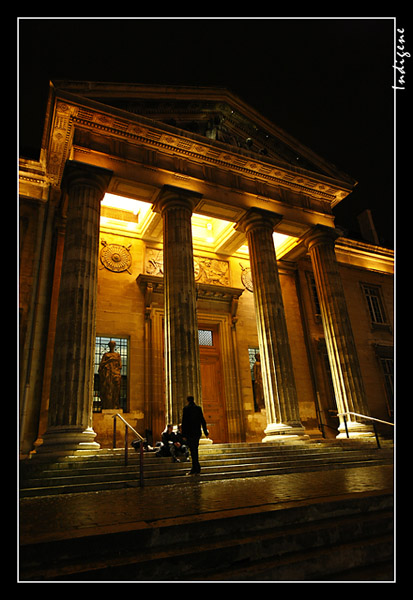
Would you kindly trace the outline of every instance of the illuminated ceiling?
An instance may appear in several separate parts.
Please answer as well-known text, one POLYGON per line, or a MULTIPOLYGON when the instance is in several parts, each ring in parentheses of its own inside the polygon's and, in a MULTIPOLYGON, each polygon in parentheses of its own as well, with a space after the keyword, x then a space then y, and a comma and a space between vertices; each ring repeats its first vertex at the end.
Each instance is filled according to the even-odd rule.
MULTIPOLYGON (((112 194, 106 193, 102 201, 101 230, 135 237, 154 242, 162 242, 162 223, 160 215, 152 211, 150 203, 112 194)), ((248 248, 244 234, 235 231, 233 222, 227 221, 209 216, 193 213, 192 220, 193 249, 223 254, 227 254, 248 257, 248 248)), ((298 238, 274 232, 273 236, 275 248, 278 260, 297 244, 298 238)))

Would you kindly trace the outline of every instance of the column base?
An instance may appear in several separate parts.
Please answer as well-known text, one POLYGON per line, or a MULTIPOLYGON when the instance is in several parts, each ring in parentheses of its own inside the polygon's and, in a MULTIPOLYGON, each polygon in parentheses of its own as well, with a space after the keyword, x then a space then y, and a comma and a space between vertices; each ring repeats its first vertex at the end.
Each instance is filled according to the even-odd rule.
POLYGON ((347 421, 347 432, 344 422, 341 421, 338 430, 339 432, 335 439, 345 439, 348 437, 352 439, 374 437, 374 432, 370 426, 368 425, 354 421, 347 421), (348 436, 346 435, 348 430, 348 436))
POLYGON ((99 450, 100 444, 94 441, 96 434, 91 427, 85 429, 77 427, 64 426, 62 427, 52 427, 46 431, 43 437, 43 444, 37 448, 37 454, 42 455, 66 455, 80 451, 87 451, 89 452, 99 450))
POLYGON ((299 423, 290 424, 276 423, 272 423, 267 425, 266 429, 264 431, 265 436, 262 440, 263 443, 275 441, 280 441, 293 438, 298 439, 307 439, 309 436, 305 432, 304 427, 299 423))

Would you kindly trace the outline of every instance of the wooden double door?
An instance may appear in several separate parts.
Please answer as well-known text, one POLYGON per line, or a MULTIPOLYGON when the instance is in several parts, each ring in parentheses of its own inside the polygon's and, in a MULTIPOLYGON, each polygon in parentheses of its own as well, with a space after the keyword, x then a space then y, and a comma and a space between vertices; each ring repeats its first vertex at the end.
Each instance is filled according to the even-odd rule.
POLYGON ((221 361, 220 353, 219 334, 219 330, 217 326, 203 326, 199 324, 200 338, 200 361, 202 396, 202 403, 204 415, 206 421, 210 439, 215 443, 224 443, 228 442, 228 432, 221 361))

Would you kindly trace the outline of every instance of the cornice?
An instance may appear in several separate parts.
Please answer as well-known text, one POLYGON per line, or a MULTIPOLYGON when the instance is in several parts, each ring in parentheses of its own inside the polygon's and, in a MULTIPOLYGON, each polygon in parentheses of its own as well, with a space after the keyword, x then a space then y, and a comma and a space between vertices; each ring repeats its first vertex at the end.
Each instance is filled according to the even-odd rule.
POLYGON ((22 157, 19 161, 19 192, 20 196, 43 202, 47 201, 48 198, 49 182, 42 164, 40 161, 27 160, 22 157))
POLYGON ((365 252, 369 254, 374 253, 380 255, 389 260, 394 260, 394 250, 380 246, 375 245, 345 237, 339 237, 336 243, 336 248, 341 247, 344 249, 352 249, 359 252, 365 252))
MULTIPOLYGON (((212 103, 216 105, 216 109, 225 113, 225 120, 231 120, 239 126, 242 121, 249 126, 244 130, 251 135, 251 126, 254 131, 253 136, 260 132, 267 138, 272 136, 305 159, 310 161, 328 177, 347 185, 348 189, 352 189, 357 182, 347 174, 340 171, 337 167, 305 145, 274 123, 227 88, 222 87, 173 85, 152 85, 132 83, 81 81, 55 81, 52 85, 62 93, 68 93, 79 99, 97 99, 100 104, 104 98, 103 106, 111 105, 111 101, 139 102, 155 101, 164 106, 173 104, 180 112, 182 101, 189 102, 191 106, 206 103, 212 103)), ((153 119, 158 120, 156 116, 159 109, 155 109, 153 119)), ((305 165, 300 165, 301 169, 306 169, 305 165)), ((122 109, 127 111, 129 116, 131 112, 127 109, 122 109)))
MULTIPOLYGON (((237 299, 241 296, 244 291, 244 288, 238 288, 220 285, 214 285, 202 283, 196 283, 197 296, 197 300, 206 300, 218 302, 230 303, 234 298, 237 299)), ((154 293, 163 294, 164 286, 164 280, 163 276, 155 276, 144 274, 140 274, 136 279, 136 283, 146 297, 149 288, 153 294, 154 293)))
POLYGON ((89 131, 162 153, 169 154, 206 165, 228 170, 235 174, 267 183, 324 201, 333 207, 351 192, 351 188, 348 183, 339 182, 323 175, 313 174, 297 167, 286 168, 285 163, 280 164, 245 151, 168 125, 160 124, 147 118, 103 105, 93 100, 79 98, 69 93, 60 91, 56 95, 49 133, 45 140, 47 157, 47 173, 52 185, 59 186, 65 162, 69 157, 75 129, 89 131))
POLYGON ((364 269, 380 272, 389 275, 393 275, 394 271, 394 250, 347 238, 341 237, 336 242, 335 249, 337 260, 341 263, 364 269))

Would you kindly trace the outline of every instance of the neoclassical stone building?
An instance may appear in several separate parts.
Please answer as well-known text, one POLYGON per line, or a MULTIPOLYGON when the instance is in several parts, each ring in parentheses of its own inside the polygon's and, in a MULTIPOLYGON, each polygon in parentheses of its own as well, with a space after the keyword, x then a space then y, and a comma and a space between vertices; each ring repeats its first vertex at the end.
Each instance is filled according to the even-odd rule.
MULTIPOLYGON (((192 394, 203 407, 213 443, 271 440, 284 436, 344 436, 344 421, 337 413, 350 412, 392 421, 393 409, 393 251, 344 237, 335 227, 332 209, 352 192, 356 182, 287 134, 227 90, 219 89, 55 81, 50 86, 40 161, 20 159, 20 455, 109 447, 114 413, 120 413, 140 433, 154 443, 168 422, 178 425, 187 394, 192 394), (101 362, 111 339, 121 360, 118 399, 109 407, 104 397, 101 362)), ((350 436, 370 435, 372 427, 356 415, 347 416, 350 436)))

